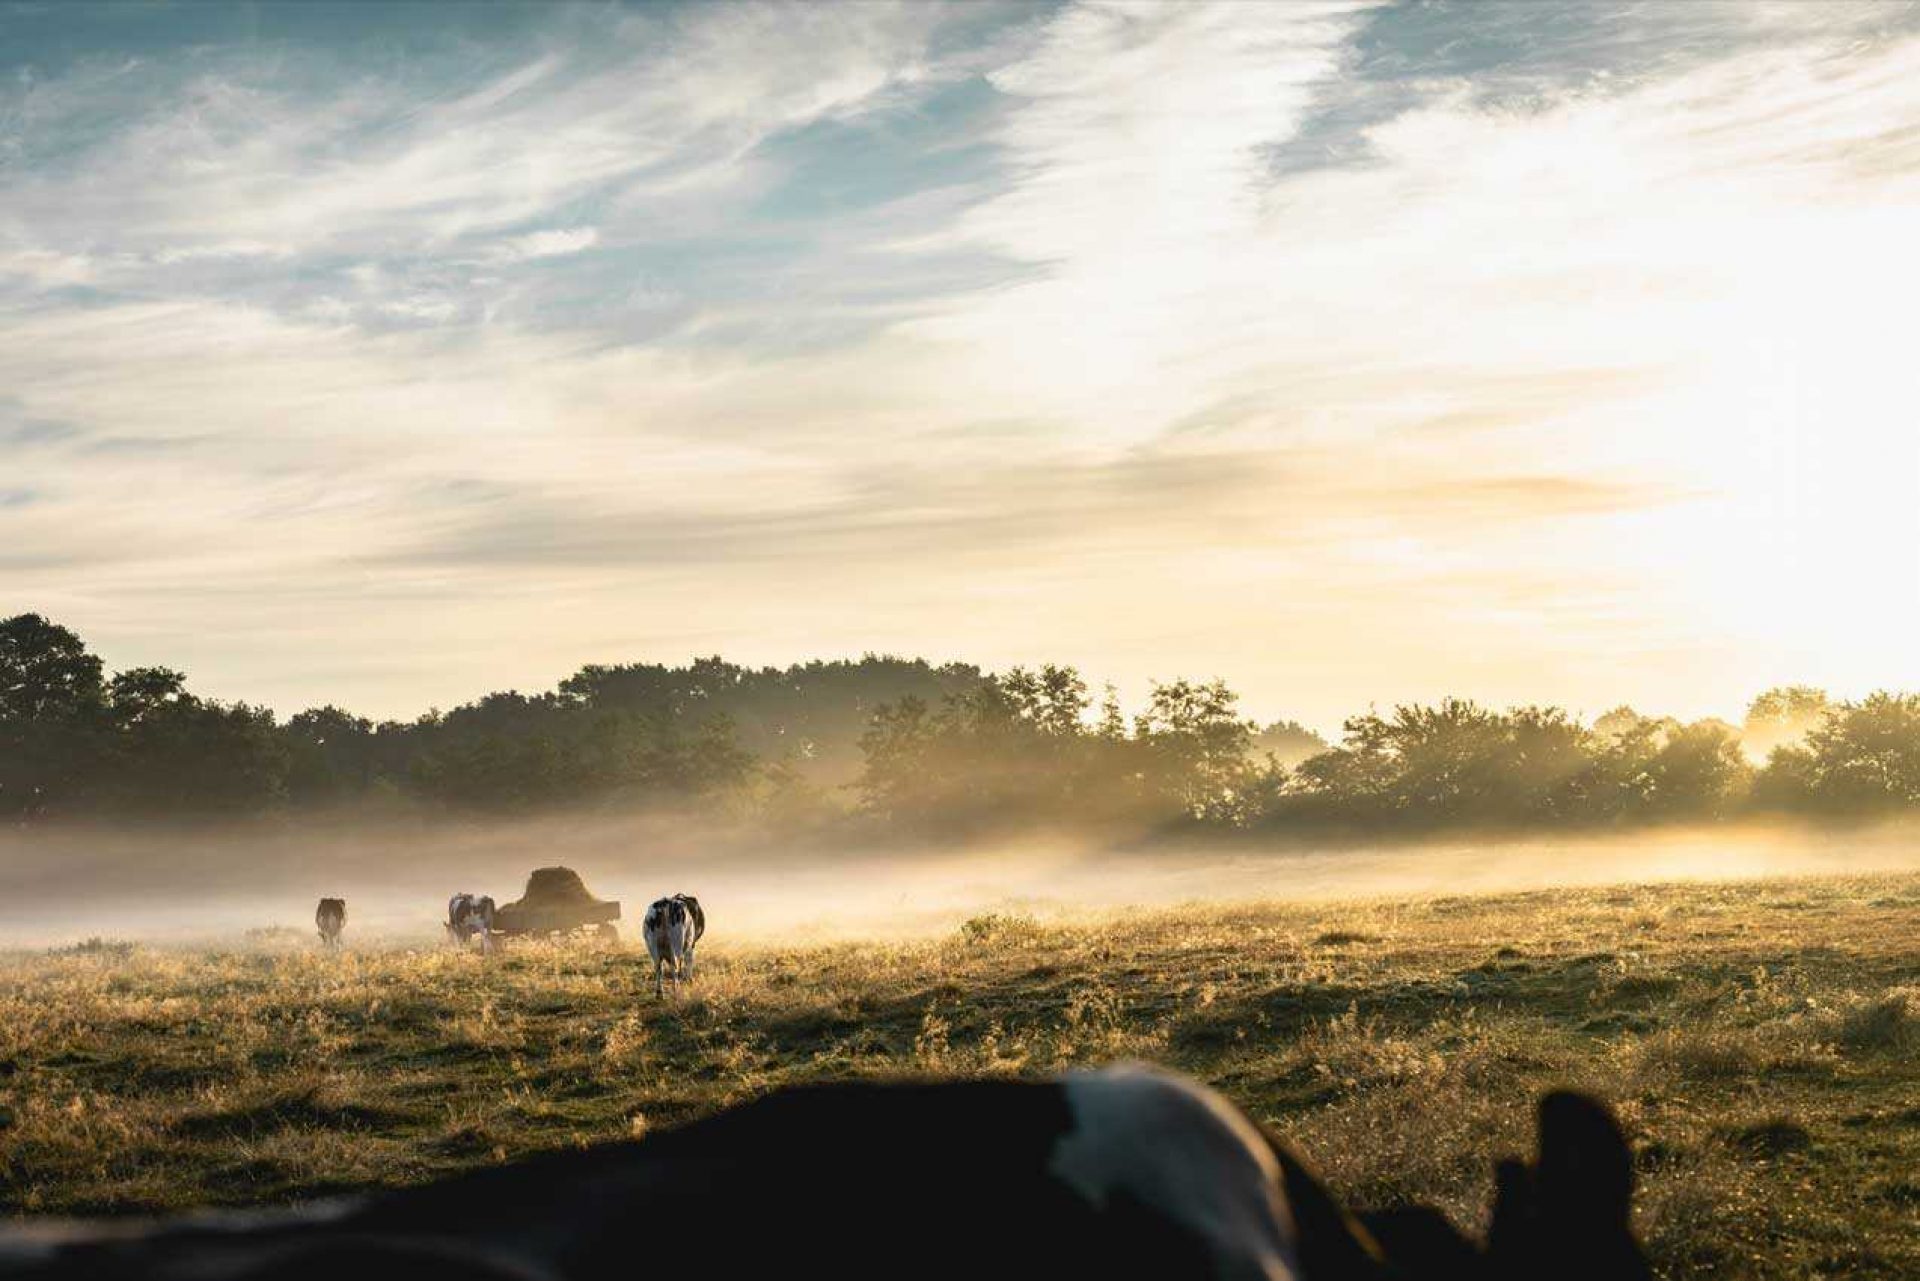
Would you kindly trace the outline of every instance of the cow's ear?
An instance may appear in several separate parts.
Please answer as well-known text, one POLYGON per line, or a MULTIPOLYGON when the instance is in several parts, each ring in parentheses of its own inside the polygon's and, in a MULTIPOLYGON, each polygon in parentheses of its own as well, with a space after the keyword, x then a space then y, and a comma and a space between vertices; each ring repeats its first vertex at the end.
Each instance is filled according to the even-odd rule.
POLYGON ((1539 1151, 1534 1181, 1543 1212, 1557 1218, 1557 1212, 1572 1211, 1586 1221, 1624 1228, 1627 1224, 1634 1181, 1631 1150, 1616 1121, 1604 1105, 1587 1096, 1559 1090, 1544 1097, 1539 1109, 1539 1151))
POLYGON ((1281 1187, 1297 1236, 1295 1242, 1306 1281, 1343 1281, 1382 1278, 1390 1275, 1378 1243, 1361 1223, 1345 1211, 1325 1185, 1291 1147, 1265 1126, 1258 1128, 1281 1169, 1281 1187))
POLYGON ((1541 1226, 1535 1200, 1532 1168, 1519 1160, 1509 1158, 1498 1161, 1495 1170, 1495 1197, 1487 1234, 1486 1248, 1495 1276, 1517 1279, 1541 1252, 1541 1226))
POLYGON ((1532 1166, 1505 1160, 1496 1170, 1496 1199, 1488 1237, 1488 1255, 1494 1275, 1516 1281, 1552 1275, 1574 1281, 1641 1281, 1652 1273, 1630 1229, 1629 1217, 1634 1178, 1630 1148, 1610 1112, 1596 1100, 1569 1092, 1556 1092, 1543 1098, 1539 1111, 1538 1153, 1532 1166))

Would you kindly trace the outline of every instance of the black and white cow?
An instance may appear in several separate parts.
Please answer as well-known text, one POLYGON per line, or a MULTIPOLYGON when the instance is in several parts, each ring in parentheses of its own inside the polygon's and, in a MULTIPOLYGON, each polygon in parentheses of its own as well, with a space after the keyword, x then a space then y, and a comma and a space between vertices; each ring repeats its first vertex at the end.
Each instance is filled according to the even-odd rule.
POLYGON ((315 918, 317 929, 323 944, 330 947, 338 946, 346 919, 346 902, 339 898, 321 898, 318 903, 315 918))
POLYGON ((789 1090, 643 1141, 561 1152, 420 1187, 283 1214, 173 1228, 84 1225, 64 1231, 0 1234, 0 1277, 61 1281, 313 1281, 347 1275, 481 1281, 628 1281, 654 1241, 698 1242, 701 1277, 724 1281, 827 1272, 840 1281, 1058 1281, 1062 1278, 1151 1278, 1155 1281, 1645 1281, 1651 1274, 1627 1223, 1633 1176, 1629 1150, 1606 1109, 1581 1095, 1552 1094, 1541 1103, 1537 1158, 1502 1164, 1488 1240, 1472 1243, 1433 1210, 1408 1210, 1371 1220, 1346 1213, 1297 1155, 1210 1089, 1148 1068, 1116 1067, 1045 1082, 853 1083, 789 1090))
POLYGON ((663 971, 678 984, 692 978, 695 947, 704 933, 705 922, 704 913, 697 899, 689 895, 678 894, 655 901, 646 911, 642 925, 642 936, 653 963, 657 997, 663 995, 663 971))
POLYGON ((475 937, 479 938, 483 952, 492 952, 495 911, 495 904, 490 896, 477 896, 464 892, 453 895, 449 901, 446 928, 448 941, 455 946, 465 946, 475 937))

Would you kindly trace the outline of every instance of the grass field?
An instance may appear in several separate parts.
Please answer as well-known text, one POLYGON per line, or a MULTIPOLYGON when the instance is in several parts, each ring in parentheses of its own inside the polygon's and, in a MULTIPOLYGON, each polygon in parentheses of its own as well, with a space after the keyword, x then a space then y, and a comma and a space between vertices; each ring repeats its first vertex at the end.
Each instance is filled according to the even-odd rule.
POLYGON ((700 980, 684 998, 655 1001, 643 954, 578 945, 513 946, 491 960, 442 950, 320 951, 302 941, 215 952, 100 944, 0 958, 0 1201, 13 1216, 260 1203, 409 1181, 542 1149, 641 1134, 791 1082, 854 1075, 1030 1075, 1120 1058, 1149 1058, 1201 1076, 1291 1136, 1353 1204, 1434 1201, 1465 1226, 1478 1225, 1489 1193, 1491 1157, 1527 1145, 1532 1097, 1553 1083, 1586 1087, 1615 1102, 1641 1153, 1639 1225, 1664 1276, 1920 1277, 1920 875, 1562 891, 1413 901, 1199 908, 1059 925, 981 916, 947 937, 910 944, 729 948, 720 909, 700 980))

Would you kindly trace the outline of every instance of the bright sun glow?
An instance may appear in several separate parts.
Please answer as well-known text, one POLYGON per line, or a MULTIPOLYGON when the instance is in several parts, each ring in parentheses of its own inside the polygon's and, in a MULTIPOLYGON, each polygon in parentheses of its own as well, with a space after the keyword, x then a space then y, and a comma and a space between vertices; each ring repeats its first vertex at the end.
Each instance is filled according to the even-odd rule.
POLYGON ((723 654, 750 663, 879 650, 1006 664, 1060 659, 1138 692, 1150 677, 1224 676, 1256 711, 1330 727, 1365 702, 1465 696, 1733 716, 1758 688, 1808 680, 1845 695, 1920 682, 1920 381, 1909 317, 1920 288, 1920 11, 1905 5, 1678 5, 1571 14, 1541 6, 1067 4, 1034 11, 924 5, 670 11, 480 7, 390 34, 417 57, 268 8, 241 25, 213 6, 172 28, 119 14, 77 45, 32 11, 0 18, 0 582, 10 600, 75 625, 115 664, 180 662, 210 694, 405 715, 504 686, 541 687, 585 661, 723 654))

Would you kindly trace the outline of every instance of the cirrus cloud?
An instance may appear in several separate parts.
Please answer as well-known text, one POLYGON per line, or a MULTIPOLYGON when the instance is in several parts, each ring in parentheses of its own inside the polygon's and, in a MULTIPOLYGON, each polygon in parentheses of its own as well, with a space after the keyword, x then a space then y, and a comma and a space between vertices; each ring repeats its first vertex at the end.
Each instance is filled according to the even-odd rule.
POLYGON ((9 12, 0 149, 0 565, 8 598, 73 622, 118 662, 181 661, 218 694, 402 712, 557 675, 581 661, 717 649, 754 661, 883 648, 1004 662, 1066 658, 1132 683, 1180 671, 1228 676, 1263 710, 1329 721, 1366 699, 1470 695, 1727 712, 1751 688, 1791 677, 1847 689, 1920 680, 1901 639, 1920 621, 1913 366, 1904 351, 1920 199, 1920 9, 1910 5, 1690 6, 1087 3, 1049 5, 487 7, 389 32, 317 31, 289 7, 241 33, 204 5, 169 29, 142 13, 9 12))

